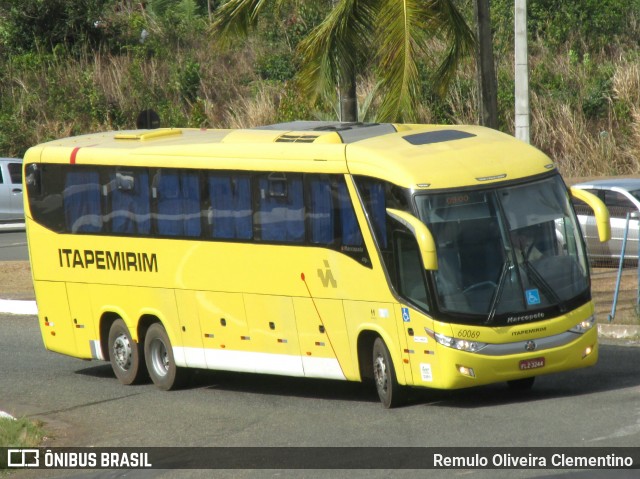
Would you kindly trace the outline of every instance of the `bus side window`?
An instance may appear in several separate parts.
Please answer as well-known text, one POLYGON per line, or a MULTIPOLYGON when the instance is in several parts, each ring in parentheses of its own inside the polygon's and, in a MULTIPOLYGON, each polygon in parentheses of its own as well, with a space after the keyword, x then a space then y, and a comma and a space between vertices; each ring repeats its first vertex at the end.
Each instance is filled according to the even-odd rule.
POLYGON ((308 236, 310 244, 321 245, 338 250, 368 267, 371 265, 370 259, 364 243, 363 237, 343 175, 309 174, 306 178, 307 197, 306 195, 308 236))
POLYGON ((367 209, 370 213, 375 235, 380 243, 382 250, 387 248, 386 204, 385 191, 385 187, 383 183, 379 181, 363 181, 361 184, 361 189, 367 209))
POLYGON ((118 169, 110 173, 110 203, 111 231, 115 233, 146 235, 150 234, 150 198, 148 174, 145 169, 128 170, 118 169))
POLYGON ((330 177, 325 175, 313 175, 309 181, 308 218, 309 218, 310 240, 313 244, 329 245, 335 243, 335 215, 332 188, 332 182, 330 177))
POLYGON ((259 240, 295 243, 302 243, 305 239, 303 184, 301 175, 297 174, 272 173, 268 175, 259 175, 257 183, 258 190, 257 207, 255 213, 256 236, 259 240))
POLYGON ((64 181, 64 177, 61 165, 52 165, 28 164, 26 168, 26 182, 27 188, 26 193, 28 197, 30 210, 34 220, 38 223, 57 232, 64 232, 66 223, 62 199, 62 194, 64 181))
POLYGON ((153 191, 157 206, 156 219, 157 233, 163 236, 174 236, 199 237, 201 232, 200 211, 200 187, 198 174, 189 170, 181 171, 173 169, 158 170, 153 180, 153 191))
POLYGON ((399 229, 394 231, 393 236, 393 240, 395 264, 395 273, 394 284, 397 290, 400 294, 416 303, 429 312, 428 297, 425 274, 419 251, 418 244, 414 236, 408 232, 399 229))
POLYGON ((73 233, 96 233, 102 231, 103 222, 102 213, 100 180, 98 171, 86 170, 73 170, 67 172, 63 194, 63 205, 65 217, 66 230, 73 233))
POLYGON ((390 254, 389 235, 394 228, 388 224, 388 219, 386 211, 387 208, 392 208, 404 211, 411 211, 407 197, 407 193, 404 189, 392 184, 377 179, 366 177, 356 177, 356 182, 363 202, 372 224, 374 234, 381 249, 384 254, 390 254))
POLYGON ((350 197, 345 183, 342 180, 338 185, 338 200, 340 216, 341 236, 341 244, 345 246, 354 246, 361 247, 364 243, 355 212, 351 203, 350 197))
POLYGON ((210 208, 207 214, 210 236, 216 239, 251 239, 253 235, 251 198, 251 184, 249 176, 221 174, 214 174, 209 176, 208 181, 210 208))

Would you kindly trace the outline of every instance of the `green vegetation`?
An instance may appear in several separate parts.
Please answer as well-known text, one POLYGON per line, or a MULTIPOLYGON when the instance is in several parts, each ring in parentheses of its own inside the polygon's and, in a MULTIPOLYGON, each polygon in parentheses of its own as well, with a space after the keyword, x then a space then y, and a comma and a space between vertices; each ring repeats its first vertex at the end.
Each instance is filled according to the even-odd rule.
MULTIPOLYGON (((340 108, 336 89, 311 101, 297 82, 303 59, 301 46, 336 3, 330 0, 312 2, 266 1, 247 38, 223 43, 212 28, 224 0, 149 0, 143 3, 130 0, 0 0, 0 156, 22 156, 30 145, 59 137, 103 130, 134 128, 137 114, 148 107, 158 111, 163 126, 206 127, 242 127, 298 119, 336 119, 340 108)), ((639 171, 640 145, 640 0, 529 0, 529 30, 532 143, 555 159, 566 176, 635 174, 639 171)), ((426 52, 447 52, 442 40, 432 40, 428 47, 415 50, 417 81, 411 88, 415 122, 478 123, 475 60, 465 57, 444 96, 433 80, 439 64, 426 52)), ((497 74, 500 129, 511 134, 513 130, 513 0, 493 0, 491 4, 497 74)), ((356 66, 359 119, 367 121, 389 118, 375 61, 360 60, 356 66)), ((473 28, 472 0, 453 0, 473 28)), ((392 120, 404 119, 401 112, 392 120)))
MULTIPOLYGON (((34 447, 39 446, 45 437, 45 433, 42 423, 25 418, 16 419, 6 418, 0 418, 0 447, 34 447)), ((7 457, 0 457, 0 476, 6 475, 7 457)))
POLYGON ((10 418, 0 418, 0 447, 33 447, 39 445, 45 436, 45 432, 42 427, 42 423, 38 421, 33 421, 27 418, 12 419, 10 418))
MULTIPOLYGON (((320 94, 332 93, 337 88, 340 93, 341 116, 346 121, 358 121, 356 94, 359 72, 365 71, 375 76, 381 101, 377 114, 379 121, 410 120, 414 119, 418 100, 417 87, 419 80, 417 64, 420 59, 437 60, 440 64, 432 79, 442 93, 451 80, 461 59, 473 50, 474 36, 457 7, 456 0, 440 0, 429 2, 418 0, 342 0, 326 6, 326 14, 316 27, 306 33, 299 43, 300 69, 297 79, 302 92, 313 102, 320 94), (441 41, 445 49, 432 48, 437 40, 441 41)), ((279 0, 257 2, 253 0, 228 0, 217 12, 213 26, 218 37, 227 41, 245 36, 250 29, 255 29, 259 19, 269 5, 274 5, 280 14, 282 5, 296 3, 279 0)))

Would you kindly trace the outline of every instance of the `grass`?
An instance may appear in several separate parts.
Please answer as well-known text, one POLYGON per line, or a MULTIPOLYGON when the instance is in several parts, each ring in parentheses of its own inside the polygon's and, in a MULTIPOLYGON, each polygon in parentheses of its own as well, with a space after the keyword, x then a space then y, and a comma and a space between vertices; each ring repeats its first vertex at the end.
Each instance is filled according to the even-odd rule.
MULTIPOLYGON (((9 447, 24 448, 35 447, 41 444, 46 436, 46 432, 41 422, 22 417, 18 419, 4 418, 0 418, 0 447, 9 447)), ((7 470, 6 457, 0 457, 0 476, 5 476, 12 472, 7 470)))
POLYGON ((4 418, 0 418, 0 447, 34 447, 39 445, 46 436, 42 421, 34 421, 24 417, 19 419, 4 418))

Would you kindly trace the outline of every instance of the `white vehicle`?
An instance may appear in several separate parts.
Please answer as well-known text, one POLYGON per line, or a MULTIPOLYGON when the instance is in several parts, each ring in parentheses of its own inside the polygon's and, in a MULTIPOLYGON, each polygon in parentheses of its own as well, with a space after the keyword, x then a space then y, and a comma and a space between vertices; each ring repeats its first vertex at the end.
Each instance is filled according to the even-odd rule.
POLYGON ((22 160, 13 158, 0 158, 0 223, 17 222, 24 223, 22 172, 22 160))
POLYGON ((574 188, 585 190, 599 197, 605 204, 610 213, 611 231, 611 239, 603 244, 599 240, 593 211, 587 205, 574 197, 573 202, 583 233, 591 261, 598 263, 619 259, 622 250, 622 246, 628 213, 632 215, 629 222, 627 241, 625 249, 625 259, 638 260, 638 248, 640 208, 640 178, 618 178, 592 181, 573 185, 574 188))

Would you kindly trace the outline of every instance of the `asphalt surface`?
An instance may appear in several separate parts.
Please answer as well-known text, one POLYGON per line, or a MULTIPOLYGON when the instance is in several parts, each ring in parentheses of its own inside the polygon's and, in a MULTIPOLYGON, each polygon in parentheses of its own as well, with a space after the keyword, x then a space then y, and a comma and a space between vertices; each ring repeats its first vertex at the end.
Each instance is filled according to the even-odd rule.
MULTIPOLYGON (((0 315, 0 407, 13 415, 41 419, 52 432, 45 446, 138 447, 148 446, 323 447, 333 446, 404 447, 511 447, 636 447, 640 442, 640 350, 637 342, 603 341, 599 363, 592 368, 538 378, 532 391, 515 393, 502 384, 460 391, 413 390, 408 406, 384 411, 371 387, 355 383, 201 371, 184 391, 162 392, 150 384, 123 386, 116 381, 108 363, 87 362, 44 351, 35 316, 0 315)), ((126 477, 335 477, 364 478, 425 476, 431 478, 470 477, 483 479, 543 477, 564 472, 551 470, 398 470, 310 471, 269 469, 243 470, 201 471, 127 471, 126 477)), ((18 479, 37 477, 124 477, 123 471, 99 471, 90 476, 84 471, 38 471, 17 474, 18 479)), ((561 478, 610 477, 638 477, 638 471, 600 472, 597 476, 571 474, 561 478)), ((170 449, 168 455, 181 453, 170 449)))
MULTIPOLYGON (((538 378, 532 392, 515 394, 502 384, 462 391, 414 391, 407 407, 390 411, 382 409, 372 388, 354 383, 199 371, 187 389, 170 393, 158 392, 150 383, 128 388, 117 383, 108 363, 86 362, 44 351, 36 317, 28 310, 19 316, 0 313, 0 410, 42 420, 51 434, 45 446, 117 447, 160 446, 314 447, 345 446, 400 447, 510 446, 523 447, 627 447, 640 445, 640 342, 636 340, 608 340, 614 328, 603 325, 600 360, 594 368, 538 378)), ((25 471, 10 475, 18 479, 43 478, 78 478, 107 479, 124 477, 136 479, 186 477, 274 478, 321 477, 375 478, 379 477, 480 478, 626 479, 640 477, 639 471, 470 470, 319 470, 243 469, 239 470, 179 470, 25 471)), ((28 259, 24 231, 0 231, 0 260, 20 261, 28 259)), ((614 334, 637 338, 637 330, 614 334)), ((179 454, 179 450, 169 449, 167 454, 179 454)))
POLYGON ((29 259, 24 226, 0 224, 0 261, 25 261, 29 259))

